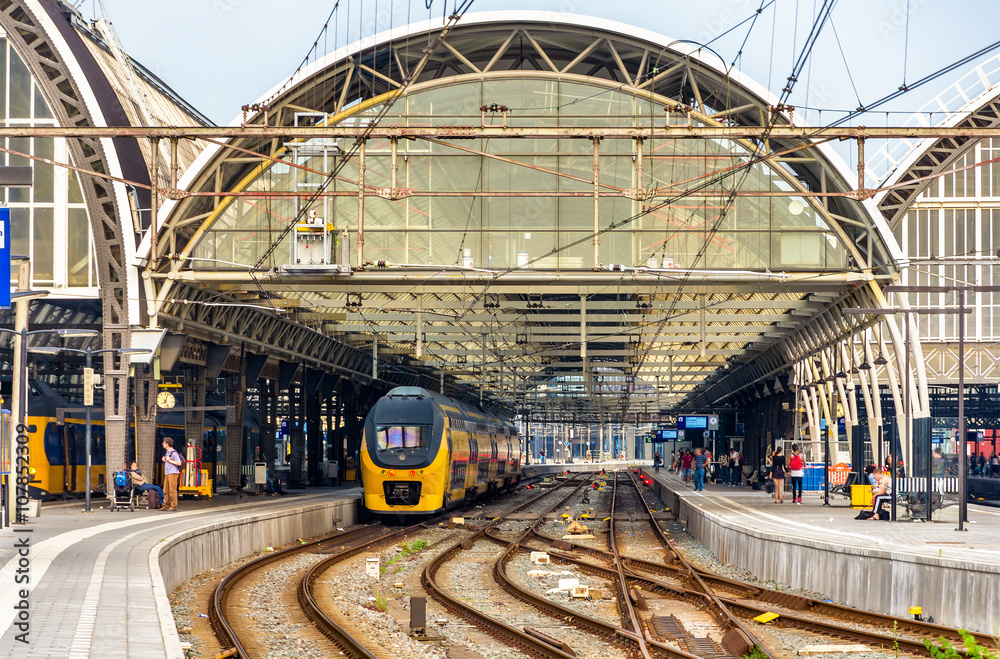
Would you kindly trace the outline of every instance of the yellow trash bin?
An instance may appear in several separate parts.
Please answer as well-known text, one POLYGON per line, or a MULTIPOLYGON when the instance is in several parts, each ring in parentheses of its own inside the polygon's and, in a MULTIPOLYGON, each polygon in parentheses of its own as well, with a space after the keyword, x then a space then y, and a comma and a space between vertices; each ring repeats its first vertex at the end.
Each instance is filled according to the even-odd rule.
POLYGON ((851 496, 852 508, 859 509, 872 508, 872 485, 851 485, 851 496))

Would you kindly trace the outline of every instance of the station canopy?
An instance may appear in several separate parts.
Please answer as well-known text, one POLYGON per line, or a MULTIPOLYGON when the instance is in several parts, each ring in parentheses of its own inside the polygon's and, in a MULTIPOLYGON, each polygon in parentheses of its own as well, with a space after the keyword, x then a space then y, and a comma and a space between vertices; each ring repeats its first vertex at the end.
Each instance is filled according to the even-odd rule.
MULTIPOLYGON (((441 21, 412 25, 342 48, 276 87, 246 118, 247 125, 330 127, 330 136, 299 140, 239 139, 208 148, 180 185, 192 195, 165 205, 161 235, 181 257, 163 266, 163 285, 178 290, 211 287, 241 302, 262 306, 376 354, 380 374, 404 364, 426 373, 429 388, 443 372, 451 393, 495 403, 535 418, 622 420, 686 409, 713 409, 787 384, 788 366, 818 344, 804 340, 803 325, 823 320, 822 341, 850 335, 838 312, 843 306, 871 306, 878 280, 894 273, 899 251, 883 220, 851 196, 852 176, 826 144, 808 140, 665 137, 656 130, 671 126, 762 126, 795 123, 794 111, 711 54, 632 26, 548 12, 468 15, 437 44, 441 21), (333 229, 328 260, 346 268, 303 268, 293 261, 294 224, 312 212, 333 229)), ((166 303, 164 317, 182 318, 184 310, 166 303)))

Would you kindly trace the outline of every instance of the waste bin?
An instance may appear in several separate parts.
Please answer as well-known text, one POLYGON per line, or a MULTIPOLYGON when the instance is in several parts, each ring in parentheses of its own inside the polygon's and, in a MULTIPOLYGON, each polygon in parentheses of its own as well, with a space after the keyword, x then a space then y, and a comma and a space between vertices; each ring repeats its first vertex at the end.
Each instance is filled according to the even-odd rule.
POLYGON ((872 485, 860 485, 856 484, 851 486, 851 500, 852 508, 859 509, 872 508, 872 485))

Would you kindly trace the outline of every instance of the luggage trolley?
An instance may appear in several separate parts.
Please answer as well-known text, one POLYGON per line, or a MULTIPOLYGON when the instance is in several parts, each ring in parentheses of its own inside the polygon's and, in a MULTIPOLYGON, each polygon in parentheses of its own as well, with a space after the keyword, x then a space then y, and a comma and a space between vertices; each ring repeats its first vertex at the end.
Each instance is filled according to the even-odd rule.
POLYGON ((207 469, 202 469, 201 448, 190 443, 186 448, 185 464, 178 492, 178 496, 190 496, 196 499, 203 497, 212 498, 212 480, 207 469))

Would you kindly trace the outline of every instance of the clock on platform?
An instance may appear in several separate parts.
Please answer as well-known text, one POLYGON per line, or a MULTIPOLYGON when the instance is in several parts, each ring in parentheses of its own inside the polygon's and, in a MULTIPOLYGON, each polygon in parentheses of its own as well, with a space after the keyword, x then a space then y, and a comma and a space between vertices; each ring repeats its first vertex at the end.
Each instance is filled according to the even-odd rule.
POLYGON ((158 394, 156 400, 158 407, 167 409, 169 408, 173 408, 175 404, 175 397, 169 391, 163 391, 158 394))

